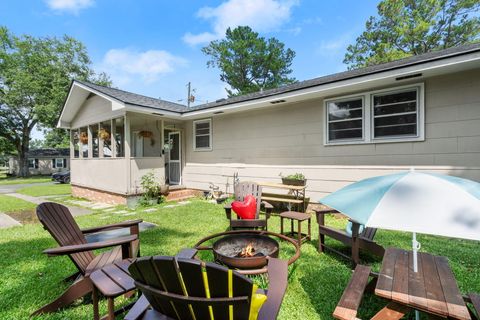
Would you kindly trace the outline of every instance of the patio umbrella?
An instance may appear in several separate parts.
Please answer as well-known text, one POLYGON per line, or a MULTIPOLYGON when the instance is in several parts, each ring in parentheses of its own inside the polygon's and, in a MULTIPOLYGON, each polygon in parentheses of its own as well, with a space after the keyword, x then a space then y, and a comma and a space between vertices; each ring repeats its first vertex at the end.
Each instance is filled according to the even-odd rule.
POLYGON ((347 186, 321 199, 321 203, 335 209, 367 227, 401 231, 413 232, 412 248, 414 253, 414 271, 417 271, 417 252, 420 248, 420 244, 416 240, 416 233, 420 233, 473 240, 480 240, 480 183, 457 177, 411 170, 399 173, 365 179, 347 186))

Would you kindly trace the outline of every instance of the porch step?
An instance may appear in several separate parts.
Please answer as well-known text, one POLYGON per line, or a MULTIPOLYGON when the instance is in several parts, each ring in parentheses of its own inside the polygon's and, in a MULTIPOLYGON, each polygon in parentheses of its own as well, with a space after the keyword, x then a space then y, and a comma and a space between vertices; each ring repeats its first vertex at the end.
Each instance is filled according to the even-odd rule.
POLYGON ((171 187, 170 188, 169 193, 166 198, 166 201, 178 201, 203 195, 203 191, 196 190, 183 188, 184 189, 176 188, 173 191, 171 187))

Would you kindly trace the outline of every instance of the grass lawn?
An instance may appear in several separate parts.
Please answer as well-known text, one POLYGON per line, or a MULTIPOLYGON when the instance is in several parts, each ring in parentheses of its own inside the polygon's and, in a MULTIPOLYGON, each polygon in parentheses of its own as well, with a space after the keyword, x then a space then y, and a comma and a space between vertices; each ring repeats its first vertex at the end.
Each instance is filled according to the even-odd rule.
MULTIPOLYGON (((44 249, 57 246, 55 242, 39 224, 31 224, 0 231, 0 256, 6 258, 0 260, 0 269, 2 273, 0 280, 0 319, 26 319, 31 312, 55 298, 68 287, 61 280, 76 270, 68 257, 49 258, 41 253, 44 249)), ((156 212, 148 212, 138 209, 136 214, 127 217, 99 211, 94 214, 76 218, 81 227, 89 227, 131 219, 141 218, 146 221, 156 223, 159 227, 141 232, 141 245, 142 255, 173 255, 183 248, 192 246, 201 238, 209 234, 226 230, 228 225, 222 206, 211 204, 202 200, 193 200, 190 204, 171 208, 164 208, 161 204, 156 212)), ((335 254, 319 254, 316 249, 318 238, 317 228, 313 228, 313 241, 303 244, 301 257, 289 270, 289 285, 278 319, 332 319, 331 315, 351 275, 350 264, 335 254)), ((419 236, 423 251, 448 257, 462 292, 480 292, 480 246, 478 242, 445 239, 431 236, 419 236)), ((92 317, 92 305, 88 303, 80 303, 54 314, 44 315, 39 319, 87 319, 92 317)), ((411 235, 407 233, 390 232, 380 230, 377 234, 376 240, 384 246, 394 246, 408 249, 411 245, 411 235)), ((364 319, 369 318, 386 303, 375 296, 367 295, 361 307, 359 317, 364 319)), ((379 259, 362 255, 364 262, 372 265, 377 271, 381 265, 379 259)), ((268 228, 273 231, 279 231, 279 217, 271 217, 268 228)), ((285 258, 293 252, 291 246, 281 243, 281 257, 285 258)), ((326 222, 340 226, 345 224, 344 220, 328 216, 326 222)), ((101 313, 106 314, 106 300, 101 300, 101 313)))
POLYGON ((30 210, 35 209, 36 205, 30 202, 28 202, 24 200, 9 196, 0 194, 0 212, 8 213, 11 212, 17 212, 26 210, 30 210))
POLYGON ((33 186, 27 187, 17 190, 17 193, 20 193, 25 195, 34 196, 60 195, 66 194, 70 194, 71 192, 71 185, 69 184, 60 184, 56 183, 56 184, 49 185, 33 186))
POLYGON ((38 183, 47 182, 51 181, 51 176, 33 176, 26 178, 7 177, 4 175, 0 177, 0 185, 10 185, 17 184, 38 183))

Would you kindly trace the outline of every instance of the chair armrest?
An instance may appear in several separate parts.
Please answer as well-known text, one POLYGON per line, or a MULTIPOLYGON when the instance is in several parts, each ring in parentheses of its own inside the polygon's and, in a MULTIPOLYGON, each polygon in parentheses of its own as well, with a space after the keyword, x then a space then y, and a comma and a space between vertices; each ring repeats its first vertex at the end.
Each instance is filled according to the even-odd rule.
POLYGON ((138 235, 131 235, 99 242, 89 243, 77 245, 64 246, 45 250, 42 252, 50 256, 68 255, 70 254, 88 251, 116 246, 129 244, 134 241, 138 239, 138 235))
POLYGON ((267 301, 263 305, 259 313, 258 320, 276 319, 287 287, 288 279, 288 261, 274 258, 268 258, 268 263, 267 268, 269 281, 269 285, 267 293, 267 301))
POLYGON ((97 227, 87 228, 81 230, 83 234, 95 233, 95 232, 111 230, 122 228, 126 228, 138 225, 139 224, 144 221, 142 219, 139 219, 135 220, 130 220, 112 224, 97 227))
POLYGON ((129 311, 125 317, 124 320, 132 320, 141 319, 143 315, 147 309, 150 305, 150 304, 145 296, 146 295, 141 295, 129 311))
POLYGON ((196 255, 198 251, 197 249, 189 248, 184 248, 186 249, 182 249, 175 257, 177 258, 192 259, 193 259, 195 255, 196 255))

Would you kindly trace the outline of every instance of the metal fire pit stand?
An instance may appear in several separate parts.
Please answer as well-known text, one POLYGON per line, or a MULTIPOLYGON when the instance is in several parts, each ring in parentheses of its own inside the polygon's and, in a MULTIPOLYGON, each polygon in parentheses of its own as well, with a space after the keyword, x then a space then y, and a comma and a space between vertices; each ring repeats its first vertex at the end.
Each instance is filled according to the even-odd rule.
MULTIPOLYGON (((300 256, 300 247, 296 240, 290 238, 286 236, 281 234, 268 231, 256 230, 235 230, 233 231, 229 231, 213 234, 209 236, 203 238, 197 242, 193 247, 197 250, 213 250, 213 246, 203 246, 202 244, 212 239, 227 235, 244 234, 261 235, 272 236, 281 239, 290 243, 295 247, 295 253, 288 261, 288 265, 290 265, 297 260, 300 256)), ((248 269, 244 270, 238 269, 234 270, 245 275, 251 275, 262 274, 267 272, 267 266, 257 269, 248 269)))

